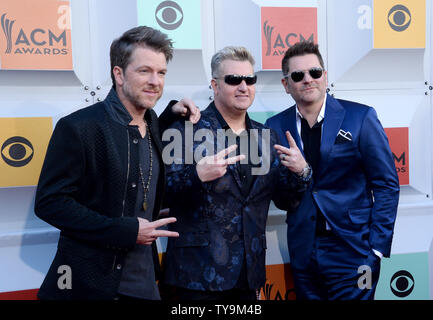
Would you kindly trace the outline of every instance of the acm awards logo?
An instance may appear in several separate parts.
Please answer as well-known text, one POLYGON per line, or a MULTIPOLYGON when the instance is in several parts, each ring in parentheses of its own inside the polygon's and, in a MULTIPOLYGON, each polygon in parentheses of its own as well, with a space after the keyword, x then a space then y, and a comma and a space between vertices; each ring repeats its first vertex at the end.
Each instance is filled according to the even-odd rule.
POLYGON ((396 170, 398 174, 399 180, 400 185, 408 185, 410 181, 409 180, 409 163, 410 159, 409 148, 409 128, 405 127, 396 127, 394 128, 386 128, 384 129, 388 139, 394 162, 396 170))
POLYGON ((280 33, 276 34, 276 37, 273 37, 274 26, 269 25, 268 20, 263 23, 263 30, 266 41, 267 47, 266 52, 266 56, 283 56, 286 50, 292 46, 297 42, 303 41, 307 41, 314 42, 314 32, 310 36, 306 35, 294 33, 282 34, 280 33))
POLYGON ((28 164, 33 158, 34 152, 34 148, 31 142, 25 138, 20 136, 15 136, 8 139, 2 144, 1 149, 1 156, 5 163, 13 167, 22 167, 28 164))
POLYGON ((266 283, 264 287, 263 286, 263 291, 265 300, 294 300, 296 296, 295 294, 295 290, 293 287, 286 290, 283 297, 281 294, 279 289, 278 291, 278 288, 276 292, 273 291, 274 284, 272 284, 266 283))
MULTIPOLYGON (((68 55, 66 29, 70 29, 69 12, 63 11, 62 15, 59 19, 57 25, 63 32, 57 34, 53 31, 49 29, 37 28, 30 30, 26 30, 20 28, 16 37, 14 37, 14 29, 16 20, 11 20, 14 18, 9 18, 5 12, 1 16, 1 25, 6 41, 6 47, 5 54, 11 54, 50 55, 68 55), (64 47, 63 49, 56 48, 52 48, 56 43, 64 47)), ((60 6, 59 11, 64 10, 69 11, 69 6, 60 6)))
POLYGON ((9 53, 8 54, 11 52, 12 44, 12 36, 11 38, 13 25, 15 22, 15 20, 12 21, 8 19, 6 19, 6 14, 3 14, 1 17, 1 25, 6 38, 7 45, 5 53, 9 53))
POLYGON ((155 17, 157 22, 163 29, 170 30, 174 30, 180 27, 183 21, 184 16, 183 11, 180 5, 173 1, 162 1, 157 7, 155 11, 155 17))
POLYGON ((406 165, 406 152, 402 152, 399 157, 393 152, 392 151, 392 155, 395 162, 397 172, 400 173, 405 173, 409 170, 408 169, 406 165))
POLYGON ((405 6, 399 4, 394 6, 390 9, 390 10, 388 14, 388 21, 389 25, 394 31, 401 32, 405 31, 410 25, 412 20, 412 16, 410 10, 405 6))
POLYGON ((405 270, 400 270, 393 275, 390 281, 390 288, 393 294, 399 298, 403 298, 409 296, 412 292, 413 290, 415 285, 415 281, 412 275, 412 274, 405 270))

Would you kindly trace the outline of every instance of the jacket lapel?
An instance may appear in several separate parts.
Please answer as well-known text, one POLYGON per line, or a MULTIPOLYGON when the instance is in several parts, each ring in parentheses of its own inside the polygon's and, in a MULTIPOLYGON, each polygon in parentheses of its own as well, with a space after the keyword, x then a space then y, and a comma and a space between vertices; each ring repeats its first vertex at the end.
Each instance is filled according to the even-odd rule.
MULTIPOLYGON (((239 172, 236 167, 236 164, 231 164, 227 166, 227 170, 233 177, 239 189, 239 191, 241 191, 241 187, 242 185, 240 177, 239 172)), ((225 136, 224 132, 220 126, 219 128, 217 128, 221 130, 217 130, 216 135, 223 135, 219 137, 218 136, 217 141, 225 141, 225 136)), ((217 153, 218 152, 218 148, 217 145, 215 149, 217 153)), ((232 154, 229 155, 225 157, 228 158, 226 157, 231 157, 234 155, 232 154)))
POLYGON ((326 168, 331 150, 341 126, 342 123, 345 116, 345 110, 336 99, 335 99, 329 95, 327 97, 325 114, 323 126, 322 138, 320 150, 320 154, 321 158, 320 163, 319 173, 323 172, 326 168))
MULTIPOLYGON (((261 128, 257 126, 254 122, 251 122, 252 128, 250 129, 254 129, 257 134, 251 132, 250 135, 250 139, 254 140, 254 143, 257 143, 257 147, 258 153, 259 154, 263 155, 263 145, 262 136, 263 132, 261 128)), ((253 176, 253 181, 251 185, 249 194, 248 194, 247 198, 251 198, 255 196, 255 194, 262 191, 258 186, 260 182, 266 175, 257 175, 253 176)), ((259 165, 260 166, 264 165, 263 164, 263 156, 259 165)), ((270 159, 270 163, 272 163, 272 159, 270 159)), ((273 148, 273 145, 268 147, 273 148)), ((270 150, 271 154, 270 155, 272 154, 272 149, 270 150)))
MULTIPOLYGON (((213 109, 216 106, 210 107, 215 102, 211 102, 211 103, 202 113, 202 117, 208 118, 212 129, 214 132, 215 139, 214 144, 214 151, 216 155, 220 150, 225 149, 225 145, 219 146, 217 142, 222 142, 225 144, 225 134, 221 126, 213 109)), ((236 183, 238 187, 238 192, 235 192, 231 187, 230 189, 233 194, 237 196, 241 193, 241 187, 242 185, 238 170, 237 171, 235 163, 227 166, 227 170, 229 174, 231 174, 236 183)))
POLYGON ((299 135, 297 128, 296 106, 295 105, 290 108, 288 113, 287 114, 287 118, 283 120, 284 124, 283 125, 284 127, 285 123, 287 128, 283 131, 283 140, 282 142, 284 146, 289 147, 287 139, 285 133, 288 129, 290 132, 296 143, 303 156, 305 157, 301 142, 301 138, 299 135))

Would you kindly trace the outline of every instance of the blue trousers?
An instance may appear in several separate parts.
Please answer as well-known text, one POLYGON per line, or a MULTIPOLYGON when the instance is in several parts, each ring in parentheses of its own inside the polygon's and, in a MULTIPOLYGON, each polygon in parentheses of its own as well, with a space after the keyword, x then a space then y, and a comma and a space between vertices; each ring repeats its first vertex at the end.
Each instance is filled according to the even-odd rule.
POLYGON ((293 269, 293 273, 295 289, 297 299, 304 300, 373 300, 380 272, 380 259, 372 250, 368 256, 364 256, 356 251, 342 240, 333 234, 329 234, 324 236, 317 236, 311 258, 308 264, 303 269, 293 269))

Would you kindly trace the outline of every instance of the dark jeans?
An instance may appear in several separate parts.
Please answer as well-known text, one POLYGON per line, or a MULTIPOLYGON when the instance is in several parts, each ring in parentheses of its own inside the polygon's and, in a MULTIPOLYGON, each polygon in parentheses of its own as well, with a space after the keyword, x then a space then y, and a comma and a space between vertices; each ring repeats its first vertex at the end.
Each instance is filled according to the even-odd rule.
POLYGON ((336 236, 331 234, 317 237, 310 261, 303 269, 293 269, 293 275, 297 299, 302 300, 373 300, 380 272, 380 258, 371 250, 368 256, 362 255, 336 236), (367 267, 368 273, 364 271, 367 267), (372 285, 367 287, 367 283, 372 285))
POLYGON ((150 300, 139 298, 131 296, 121 294, 117 294, 114 300, 119 301, 150 301, 150 300))

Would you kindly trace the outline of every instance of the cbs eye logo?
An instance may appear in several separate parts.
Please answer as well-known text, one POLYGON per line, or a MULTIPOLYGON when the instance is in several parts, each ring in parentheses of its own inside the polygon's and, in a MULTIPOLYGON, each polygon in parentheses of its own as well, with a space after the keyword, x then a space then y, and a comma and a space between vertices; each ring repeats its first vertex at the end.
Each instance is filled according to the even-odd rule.
POLYGON ((10 138, 5 141, 1 147, 1 156, 5 162, 9 165, 13 167, 21 167, 26 165, 32 160, 34 153, 34 149, 30 141, 24 138, 25 137, 16 136, 10 138))
POLYGON ((157 6, 155 13, 155 17, 158 24, 163 28, 167 30, 174 30, 178 28, 182 24, 183 20, 183 11, 179 4, 173 1, 163 1, 157 6))
POLYGON ((404 31, 408 28, 411 23, 412 20, 411 13, 408 8, 402 5, 396 5, 391 8, 391 9, 388 14, 388 22, 391 28, 395 31, 400 32, 404 31))
POLYGON ((402 298, 406 297, 411 294, 412 290, 413 292, 415 282, 413 276, 408 272, 404 270, 403 270, 396 272, 392 277, 390 282, 390 286, 391 290, 395 296, 402 298))

